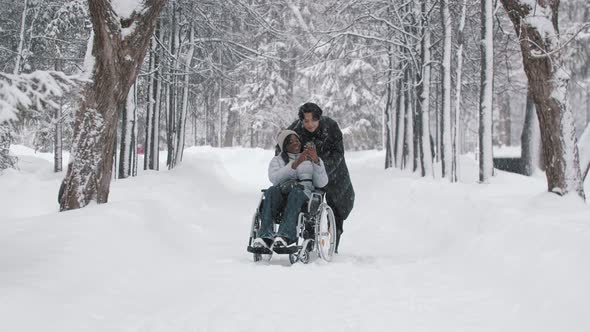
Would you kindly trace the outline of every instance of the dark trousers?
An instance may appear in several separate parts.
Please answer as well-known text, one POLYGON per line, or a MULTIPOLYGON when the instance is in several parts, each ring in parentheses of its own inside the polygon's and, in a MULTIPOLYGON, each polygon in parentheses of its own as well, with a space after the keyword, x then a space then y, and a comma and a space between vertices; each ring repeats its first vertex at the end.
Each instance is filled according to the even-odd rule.
POLYGON ((308 198, 301 188, 295 187, 286 195, 282 194, 279 186, 271 186, 265 191, 261 219, 261 226, 258 235, 261 238, 272 239, 276 236, 284 237, 288 240, 293 241, 297 239, 296 229, 298 217, 303 205, 305 204, 308 198), (283 217, 277 234, 274 234, 274 219, 280 211, 283 211, 283 217))
POLYGON ((343 225, 344 219, 341 218, 336 211, 333 211, 334 213, 336 228, 337 231, 336 244, 335 252, 338 253, 338 250, 342 233, 343 233, 343 225))

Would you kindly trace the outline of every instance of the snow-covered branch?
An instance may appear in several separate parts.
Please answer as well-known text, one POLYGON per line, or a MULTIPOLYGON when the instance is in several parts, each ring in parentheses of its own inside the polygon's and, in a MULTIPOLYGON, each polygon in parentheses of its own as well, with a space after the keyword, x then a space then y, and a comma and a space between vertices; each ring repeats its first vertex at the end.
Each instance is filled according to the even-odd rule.
POLYGON ((17 120, 18 110, 22 108, 31 108, 42 109, 45 105, 54 108, 60 107, 52 99, 56 97, 60 97, 77 85, 79 79, 75 77, 66 75, 64 73, 55 71, 36 71, 32 73, 16 75, 2 72, 0 72, 0 123, 11 120, 17 120))

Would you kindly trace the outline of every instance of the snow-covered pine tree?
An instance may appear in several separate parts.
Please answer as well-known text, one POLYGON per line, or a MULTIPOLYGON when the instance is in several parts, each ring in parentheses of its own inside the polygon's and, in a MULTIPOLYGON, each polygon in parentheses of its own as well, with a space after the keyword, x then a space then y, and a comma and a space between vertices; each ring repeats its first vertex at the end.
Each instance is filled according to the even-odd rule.
POLYGON ((11 141, 11 133, 14 124, 19 118, 32 116, 24 113, 47 113, 59 108, 60 106, 56 99, 61 98, 66 91, 70 91, 72 87, 76 85, 76 79, 56 71, 36 71, 29 74, 22 74, 16 75, 0 72, 0 169, 4 169, 10 167, 16 167, 16 159, 9 154, 11 141))

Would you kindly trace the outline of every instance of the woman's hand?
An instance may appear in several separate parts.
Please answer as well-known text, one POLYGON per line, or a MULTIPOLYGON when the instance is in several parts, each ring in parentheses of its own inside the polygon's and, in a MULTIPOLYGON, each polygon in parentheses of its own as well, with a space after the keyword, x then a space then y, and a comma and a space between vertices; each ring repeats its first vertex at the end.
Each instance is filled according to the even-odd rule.
POLYGON ((293 162, 291 166, 293 170, 294 169, 298 169, 297 168, 300 164, 308 159, 307 153, 304 151, 299 155, 298 159, 293 162))

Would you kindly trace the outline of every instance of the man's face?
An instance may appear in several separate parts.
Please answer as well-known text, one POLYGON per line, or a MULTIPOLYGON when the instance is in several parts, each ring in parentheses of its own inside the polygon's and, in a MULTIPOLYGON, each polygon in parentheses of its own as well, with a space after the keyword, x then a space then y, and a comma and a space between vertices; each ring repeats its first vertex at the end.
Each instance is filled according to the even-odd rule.
POLYGON ((310 113, 304 113, 303 127, 309 132, 312 133, 316 131, 319 125, 319 120, 313 119, 313 113, 309 112, 310 113))

